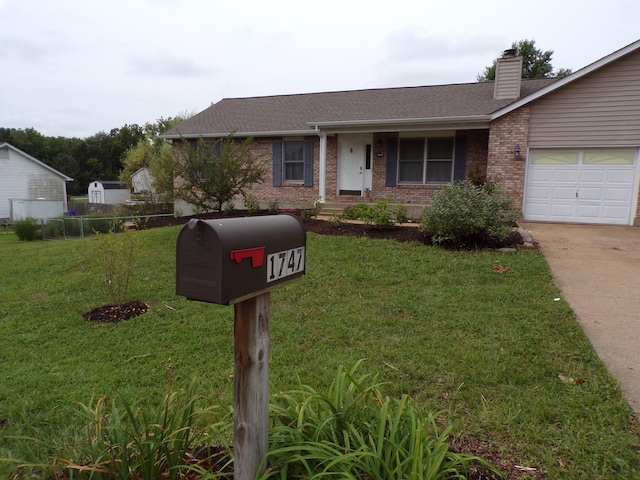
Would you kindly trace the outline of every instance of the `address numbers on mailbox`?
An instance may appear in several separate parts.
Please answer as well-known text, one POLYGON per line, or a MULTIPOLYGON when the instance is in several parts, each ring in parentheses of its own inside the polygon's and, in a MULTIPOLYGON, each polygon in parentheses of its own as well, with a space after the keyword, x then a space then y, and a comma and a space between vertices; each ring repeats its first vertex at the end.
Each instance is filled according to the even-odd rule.
POLYGON ((267 260, 267 282, 270 282, 305 271, 305 247, 300 247, 298 248, 292 249, 268 255, 267 260))

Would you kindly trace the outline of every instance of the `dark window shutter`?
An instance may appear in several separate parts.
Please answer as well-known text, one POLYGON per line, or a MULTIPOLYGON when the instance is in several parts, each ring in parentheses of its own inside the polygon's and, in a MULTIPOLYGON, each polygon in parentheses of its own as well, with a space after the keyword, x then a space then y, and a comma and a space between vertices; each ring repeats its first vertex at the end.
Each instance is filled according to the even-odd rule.
POLYGON ((304 141, 304 187, 313 187, 313 159, 314 141, 304 141))
POLYGON ((272 168, 273 186, 278 187, 282 186, 282 142, 274 142, 272 145, 273 160, 272 164, 272 168))
POLYGON ((454 181, 461 181, 465 179, 466 173, 467 147, 467 136, 456 136, 455 141, 454 168, 453 177, 454 181))
POLYGON ((387 142, 387 149, 386 156, 387 154, 386 165, 386 179, 385 186, 390 187, 396 186, 397 181, 398 145, 398 140, 395 138, 390 138, 387 142))

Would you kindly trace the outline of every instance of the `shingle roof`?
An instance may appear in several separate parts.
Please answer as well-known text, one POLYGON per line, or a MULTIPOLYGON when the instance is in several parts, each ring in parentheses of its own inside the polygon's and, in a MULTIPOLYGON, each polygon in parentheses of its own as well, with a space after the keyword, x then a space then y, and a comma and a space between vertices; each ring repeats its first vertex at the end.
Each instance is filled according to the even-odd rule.
MULTIPOLYGON (((422 120, 445 118, 449 119, 487 116, 517 100, 493 100, 494 82, 347 91, 243 98, 228 98, 220 101, 164 134, 166 138, 227 135, 231 133, 256 135, 273 133, 296 132, 309 132, 312 124, 323 123, 387 121, 391 123, 411 119, 422 120)), ((555 78, 522 80, 521 99, 555 82, 555 78)))

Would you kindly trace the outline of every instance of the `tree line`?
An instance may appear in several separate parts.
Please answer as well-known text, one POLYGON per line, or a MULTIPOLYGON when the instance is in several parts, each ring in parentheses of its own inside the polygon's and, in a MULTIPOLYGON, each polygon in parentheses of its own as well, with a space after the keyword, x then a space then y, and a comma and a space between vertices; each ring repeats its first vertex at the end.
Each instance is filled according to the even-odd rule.
POLYGON ((45 136, 33 128, 20 129, 0 127, 0 143, 6 142, 75 180, 68 183, 67 190, 70 195, 85 195, 90 182, 98 180, 119 180, 126 165, 127 154, 138 145, 143 145, 157 141, 157 136, 165 132, 185 119, 182 115, 177 117, 161 118, 154 123, 147 123, 143 126, 134 124, 112 129, 109 133, 99 132, 85 139, 75 138, 45 136))

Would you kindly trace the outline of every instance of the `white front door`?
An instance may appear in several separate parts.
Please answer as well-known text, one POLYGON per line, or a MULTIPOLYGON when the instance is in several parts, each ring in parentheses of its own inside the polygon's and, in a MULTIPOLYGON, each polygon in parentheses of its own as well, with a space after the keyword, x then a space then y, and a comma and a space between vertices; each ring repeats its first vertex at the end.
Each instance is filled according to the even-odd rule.
POLYGON ((338 193, 342 195, 363 195, 365 188, 370 188, 371 176, 367 174, 366 167, 371 166, 370 161, 367 164, 367 153, 371 150, 366 147, 372 143, 372 135, 340 135, 338 139, 338 193))
POLYGON ((637 197, 637 182, 635 150, 627 149, 606 149, 586 150, 530 150, 525 193, 524 212, 524 220, 630 225, 635 213, 635 201, 637 197))

